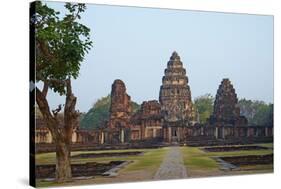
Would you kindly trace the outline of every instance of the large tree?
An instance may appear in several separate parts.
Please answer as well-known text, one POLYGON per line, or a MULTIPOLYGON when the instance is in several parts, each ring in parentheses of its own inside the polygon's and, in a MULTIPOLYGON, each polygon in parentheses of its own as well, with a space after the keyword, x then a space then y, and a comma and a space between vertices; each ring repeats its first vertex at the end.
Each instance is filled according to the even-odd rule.
POLYGON ((81 13, 85 11, 86 7, 84 4, 75 4, 67 3, 65 4, 66 14, 62 15, 58 12, 38 0, 35 5, 35 14, 31 16, 31 23, 35 29, 36 79, 36 83, 44 83, 41 90, 37 85, 36 90, 36 101, 48 128, 51 132, 56 148, 56 178, 58 182, 64 182, 72 179, 71 170, 70 154, 71 150, 71 142, 73 127, 80 113, 75 108, 77 99, 74 95, 72 89, 71 80, 77 78, 79 74, 80 65, 83 60, 85 55, 91 47, 92 43, 90 39, 90 29, 79 22, 81 17, 81 13), (65 103, 62 105, 58 105, 58 108, 51 110, 47 99, 47 94, 50 89, 62 96, 65 96, 65 103), (63 124, 59 123, 58 113, 63 110, 63 124))

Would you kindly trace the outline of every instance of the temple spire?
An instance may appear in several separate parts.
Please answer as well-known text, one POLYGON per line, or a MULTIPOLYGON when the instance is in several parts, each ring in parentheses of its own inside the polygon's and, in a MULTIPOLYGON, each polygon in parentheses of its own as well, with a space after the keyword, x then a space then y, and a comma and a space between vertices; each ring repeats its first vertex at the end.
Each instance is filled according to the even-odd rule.
POLYGON ((165 112, 165 119, 169 121, 190 120, 192 116, 192 108, 191 95, 190 88, 188 84, 188 79, 186 75, 186 71, 183 67, 180 57, 176 51, 174 51, 168 62, 167 67, 165 70, 165 74, 162 79, 162 85, 160 89, 159 99, 161 106, 162 111, 165 112))
POLYGON ((224 78, 218 88, 214 104, 214 108, 213 115, 210 117, 209 122, 210 124, 221 125, 246 125, 247 123, 247 119, 243 116, 240 115, 240 109, 238 105, 238 100, 237 95, 233 86, 231 82, 228 78, 224 78))

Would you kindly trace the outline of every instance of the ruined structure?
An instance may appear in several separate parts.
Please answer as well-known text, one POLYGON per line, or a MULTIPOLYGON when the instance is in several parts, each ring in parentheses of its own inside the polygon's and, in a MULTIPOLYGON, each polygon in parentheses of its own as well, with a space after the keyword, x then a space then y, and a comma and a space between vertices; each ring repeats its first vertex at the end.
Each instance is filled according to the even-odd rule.
POLYGON ((213 116, 212 114, 208 122, 212 125, 223 126, 230 126, 228 125, 235 126, 243 126, 247 125, 247 120, 244 116, 240 116, 240 109, 238 105, 238 99, 234 88, 229 79, 223 79, 217 91, 216 98, 215 97, 213 116))
POLYGON ((162 132, 163 118, 162 114, 161 113, 161 107, 159 103, 155 100, 150 100, 152 101, 145 101, 141 104, 141 108, 133 115, 131 119, 132 129, 132 139, 135 140, 149 140, 153 139, 157 140, 161 140, 163 136, 162 132))
MULTIPOLYGON (((73 137, 73 142, 79 150, 81 147, 88 149, 89 145, 101 148, 106 147, 118 148, 135 145, 140 145, 137 147, 149 147, 160 144, 183 143, 190 145, 212 145, 235 144, 248 143, 262 141, 272 141, 273 133, 273 126, 249 126, 245 117, 240 115, 237 96, 234 88, 229 79, 223 79, 217 91, 214 107, 213 115, 210 116, 208 123, 203 125, 196 122, 198 113, 192 105, 190 88, 188 84, 188 77, 178 54, 174 51, 167 64, 160 89, 159 96, 159 102, 156 100, 144 101, 138 111, 134 113, 132 111, 130 96, 126 93, 126 87, 124 82, 119 79, 115 80, 112 85, 111 94, 111 102, 108 120, 97 129, 89 130, 80 130, 78 125, 74 130, 73 137)), ((50 133, 40 118, 36 122, 36 143, 52 143, 52 139, 50 133)), ((55 149, 55 145, 51 148, 55 149)))
POLYGON ((192 106, 191 95, 190 88, 188 84, 188 78, 186 75, 186 71, 183 67, 182 61, 181 63, 180 56, 174 51, 167 64, 167 68, 165 70, 165 74, 162 79, 162 85, 160 88, 159 100, 161 105, 161 110, 164 116, 165 121, 164 128, 164 137, 165 141, 170 142, 174 141, 177 142, 183 140, 183 130, 184 125, 190 125, 194 119, 194 110, 192 106))
POLYGON ((132 111, 131 104, 130 96, 126 93, 126 87, 123 81, 116 79, 112 85, 111 94, 111 103, 109 112, 110 112, 109 120, 108 121, 105 132, 101 133, 104 135, 104 140, 108 143, 123 143, 129 140, 130 119, 132 111))
POLYGON ((126 93, 126 87, 123 81, 116 79, 112 85, 111 96, 111 103, 109 112, 110 112, 108 127, 112 129, 119 128, 128 128, 129 126, 129 122, 130 116, 132 112, 130 96, 126 93))
MULTIPOLYGON (((36 119, 35 136, 35 143, 41 143, 48 144, 53 143, 53 140, 52 135, 46 124, 46 123, 41 115, 42 114, 36 114, 35 119, 36 119)), ((79 129, 79 121, 78 119, 76 123, 75 121, 75 126, 73 127, 72 136, 72 142, 75 143, 77 142, 78 138, 78 133, 77 133, 79 129)), ((62 114, 58 114, 59 122, 59 123, 58 127, 62 129, 63 129, 64 125, 64 118, 62 114)))
POLYGON ((162 85, 160 88, 159 100, 161 105, 161 109, 165 116, 165 120, 173 122, 181 120, 191 120, 192 116, 192 105, 190 88, 188 84, 188 79, 186 75, 186 71, 183 65, 177 52, 174 51, 167 64, 167 68, 165 70, 165 74, 162 79, 162 85))

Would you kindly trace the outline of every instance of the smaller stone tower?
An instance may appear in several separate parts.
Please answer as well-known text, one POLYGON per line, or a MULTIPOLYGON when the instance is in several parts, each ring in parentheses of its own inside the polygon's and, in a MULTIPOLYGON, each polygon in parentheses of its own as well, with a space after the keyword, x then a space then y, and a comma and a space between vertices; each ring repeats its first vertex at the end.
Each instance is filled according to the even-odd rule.
POLYGON ((225 78, 227 79, 223 79, 217 91, 216 98, 215 98, 213 115, 210 116, 209 123, 212 125, 216 125, 220 126, 227 125, 239 126, 247 124, 247 120, 244 116, 240 116, 240 109, 238 105, 238 100, 237 95, 234 88, 229 79, 225 78))
POLYGON ((112 85, 111 96, 111 103, 109 113, 110 111, 109 126, 110 128, 125 127, 129 127, 129 122, 131 111, 132 111, 131 104, 130 96, 126 93, 126 87, 123 81, 118 79, 117 78, 112 85))

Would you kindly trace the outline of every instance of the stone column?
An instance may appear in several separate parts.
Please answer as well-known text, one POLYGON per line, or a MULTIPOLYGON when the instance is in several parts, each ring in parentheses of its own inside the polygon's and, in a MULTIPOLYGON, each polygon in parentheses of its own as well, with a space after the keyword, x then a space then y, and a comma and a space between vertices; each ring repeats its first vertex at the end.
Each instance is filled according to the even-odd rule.
POLYGON ((121 129, 121 143, 124 143, 124 129, 121 129))
POLYGON ((177 138, 178 140, 176 141, 180 142, 181 140, 181 134, 180 136, 181 131, 180 133, 180 128, 178 126, 177 131, 176 135, 177 133, 177 138))
POLYGON ((267 138, 268 134, 268 127, 265 127, 265 135, 267 138))
POLYGON ((201 135, 204 135, 204 128, 203 127, 199 128, 201 129, 201 135))
POLYGON ((153 138, 157 137, 156 136, 156 130, 157 129, 153 128, 153 138))
POLYGON ((145 138, 145 129, 143 121, 141 123, 141 140, 144 140, 145 138))
POLYGON ((171 140, 171 127, 168 127, 168 141, 170 144, 171 140))
POLYGON ((215 130, 215 138, 218 139, 218 127, 216 125, 215 130))
POLYGON ((224 127, 220 128, 222 129, 222 138, 225 139, 225 128, 224 127))
POLYGON ((101 135, 101 139, 100 143, 103 144, 104 144, 104 132, 102 130, 101 135))

